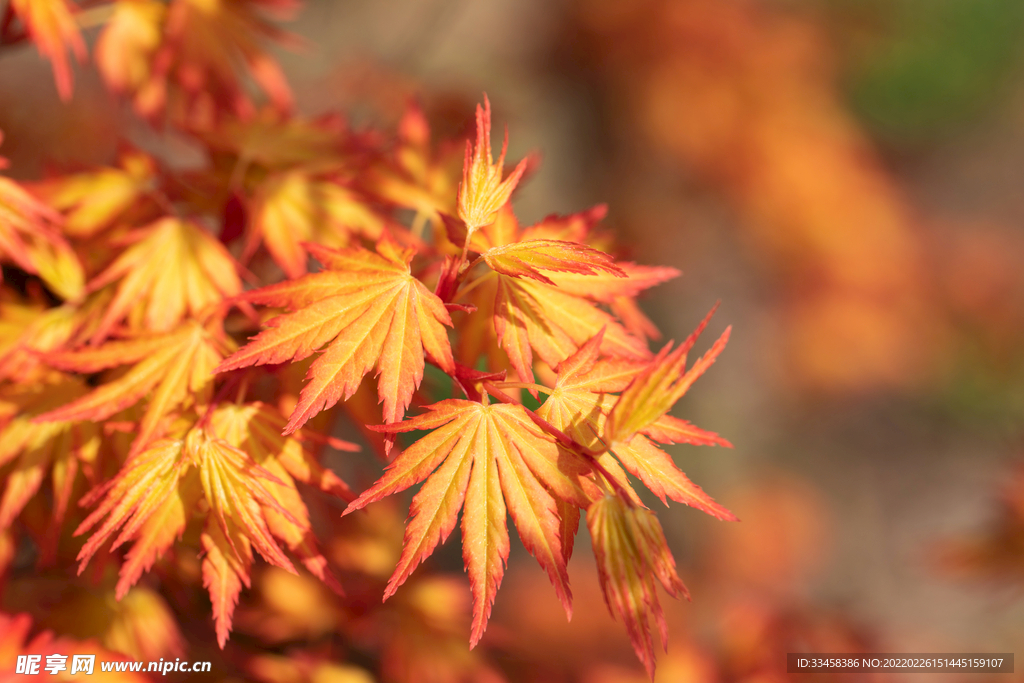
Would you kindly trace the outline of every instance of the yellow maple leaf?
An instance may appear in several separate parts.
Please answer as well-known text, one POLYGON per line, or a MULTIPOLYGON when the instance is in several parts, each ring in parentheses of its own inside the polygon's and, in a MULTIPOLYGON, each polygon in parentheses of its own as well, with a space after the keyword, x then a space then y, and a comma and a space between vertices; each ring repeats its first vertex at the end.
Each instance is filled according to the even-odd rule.
POLYGON ((622 619, 637 655, 644 665, 650 678, 654 679, 655 659, 649 621, 652 616, 659 629, 661 640, 667 651, 667 628, 657 592, 655 580, 673 597, 684 596, 689 599, 688 592, 676 573, 675 562, 668 548, 661 525, 653 513, 617 496, 607 495, 594 502, 587 510, 587 523, 593 543, 601 588, 610 611, 622 619))
POLYGON ((198 512, 207 514, 200 541, 205 552, 202 565, 204 584, 210 593, 218 641, 223 648, 230 632, 233 611, 242 587, 249 585, 253 548, 269 562, 294 573, 295 568, 278 543, 281 539, 311 571, 331 587, 341 590, 314 542, 307 509, 295 489, 295 479, 306 481, 334 494, 349 497, 347 487, 304 452, 297 439, 281 437, 278 428, 283 419, 261 404, 218 406, 195 424, 180 426, 175 435, 153 442, 127 461, 116 477, 90 494, 84 503, 98 505, 74 532, 77 536, 96 528, 79 553, 80 571, 115 533, 112 550, 129 541, 134 541, 121 570, 115 593, 119 599, 183 533, 188 520, 198 512))
POLYGON ((50 353, 45 358, 49 365, 70 371, 92 373, 123 365, 132 365, 130 370, 79 398, 36 417, 33 421, 40 423, 55 421, 103 420, 128 407, 148 398, 146 410, 131 449, 135 454, 158 435, 166 419, 182 408, 188 408, 209 400, 214 368, 234 345, 217 332, 190 321, 170 333, 144 336, 124 341, 112 341, 98 347, 50 353))
POLYGON ((0 504, 0 530, 7 530, 32 497, 37 494, 46 476, 50 475, 53 499, 51 520, 42 543, 43 561, 52 560, 61 526, 68 509, 77 477, 81 471, 95 484, 96 474, 95 467, 100 445, 100 433, 97 425, 87 422, 56 421, 41 425, 32 423, 34 417, 88 391, 87 385, 78 378, 58 372, 51 372, 41 377, 37 376, 31 384, 5 384, 0 387, 0 468, 10 463, 0 504))
POLYGON ((385 226, 385 219, 368 205, 367 201, 353 190, 330 178, 319 178, 304 170, 291 170, 271 176, 260 185, 252 209, 249 237, 246 242, 244 258, 252 254, 261 241, 288 277, 296 278, 306 274, 308 254, 302 243, 313 242, 332 248, 347 247, 355 234, 375 241, 380 238, 385 226))
MULTIPOLYGON (((84 273, 77 256, 58 231, 62 217, 30 194, 19 184, 5 177, 0 176, 0 258, 9 259, 25 272, 38 275, 57 294, 68 301, 79 298, 83 291, 84 273)), ((4 159, 0 156, 0 169, 4 166, 4 159)))
POLYGON ((477 105, 476 114, 477 136, 475 146, 467 141, 463 177, 458 194, 458 215, 467 227, 469 235, 494 221, 496 213, 505 205, 526 169, 527 159, 522 160, 507 178, 502 180, 504 162, 508 142, 507 131, 500 156, 495 164, 493 160, 490 140, 491 128, 491 111, 489 101, 485 95, 483 107, 477 105))
POLYGON ((217 367, 217 372, 256 365, 305 359, 327 343, 324 353, 311 365, 307 382, 286 428, 287 433, 298 428, 316 414, 355 394, 362 379, 375 365, 379 370, 378 393, 384 404, 384 420, 391 423, 401 418, 423 376, 425 353, 445 371, 455 371, 445 325, 451 326, 450 316, 440 300, 410 273, 413 249, 401 250, 391 239, 381 239, 374 253, 358 247, 338 251, 312 244, 307 247, 327 269, 304 277, 244 293, 244 300, 293 310, 268 322, 267 328, 217 367))
POLYGON ((65 0, 12 0, 11 7, 16 15, 20 18, 35 43, 39 53, 51 61, 58 92, 62 100, 69 100, 72 94, 73 84, 71 69, 68 59, 68 52, 72 52, 80 62, 84 60, 86 53, 85 44, 79 32, 78 26, 73 14, 74 5, 65 0))
POLYGON ((584 461, 563 449, 533 422, 526 410, 520 405, 487 405, 473 401, 449 399, 428 407, 429 412, 398 423, 377 428, 388 433, 427 429, 434 430, 404 451, 388 466, 383 477, 350 505, 345 514, 426 480, 413 499, 401 557, 384 593, 387 599, 452 531, 462 507, 463 554, 474 598, 471 648, 480 641, 487 624, 495 596, 501 582, 509 549, 506 510, 512 517, 523 543, 545 569, 568 615, 572 612, 558 500, 585 506, 589 500, 581 479, 590 470, 584 461))
POLYGON ((599 359, 602 340, 599 333, 557 367, 558 379, 550 394, 538 411, 538 415, 565 433, 581 445, 597 453, 597 462, 620 490, 626 493, 634 504, 640 504, 640 500, 633 491, 622 468, 638 478, 665 503, 667 498, 695 507, 719 519, 732 520, 735 516, 692 483, 676 465, 668 454, 656 446, 647 436, 660 437, 666 442, 688 441, 692 443, 729 445, 714 433, 706 432, 675 418, 644 425, 645 433, 625 434, 631 438, 609 438, 608 416, 623 400, 613 392, 627 391, 650 374, 650 369, 656 362, 640 363, 614 359, 599 359))
POLYGON ((89 291, 95 291, 117 282, 116 292, 92 337, 92 342, 96 343, 106 338, 118 323, 126 322, 131 331, 166 332, 172 330, 187 317, 198 318, 226 299, 241 292, 241 283, 236 272, 234 262, 224 246, 198 225, 175 218, 165 217, 134 233, 135 242, 121 253, 107 268, 89 283, 89 291))
POLYGON ((90 237, 107 228, 126 215, 130 209, 137 207, 156 186, 156 164, 148 154, 136 151, 129 151, 122 154, 117 167, 107 167, 85 172, 65 175, 36 184, 32 189, 52 207, 64 214, 63 230, 68 236, 80 238, 90 237))

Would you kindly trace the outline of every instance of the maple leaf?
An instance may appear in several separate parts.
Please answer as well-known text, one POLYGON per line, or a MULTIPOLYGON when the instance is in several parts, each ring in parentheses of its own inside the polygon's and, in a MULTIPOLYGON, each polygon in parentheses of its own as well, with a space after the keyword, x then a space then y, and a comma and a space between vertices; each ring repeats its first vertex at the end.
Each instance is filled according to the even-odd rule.
POLYGON ((8 379, 28 385, 47 372, 43 359, 44 354, 81 343, 87 338, 104 304, 102 297, 90 298, 79 305, 68 303, 48 309, 40 297, 25 302, 12 300, 0 295, 0 379, 8 379))
POLYGON ((629 334, 612 316, 583 298, 564 292, 557 287, 539 282, 499 275, 494 307, 494 325, 498 342, 508 355, 510 361, 519 376, 528 382, 533 380, 533 353, 550 366, 555 366, 573 353, 583 344, 603 329, 602 353, 631 360, 644 360, 651 356, 646 344, 640 339, 629 334))
POLYGON ((321 179, 304 170, 292 170, 269 177, 260 187, 252 208, 251 231, 245 247, 245 257, 251 256, 261 240, 275 261, 289 278, 299 278, 307 272, 308 253, 301 243, 308 241, 335 248, 347 246, 353 234, 375 241, 381 237, 385 222, 356 192, 330 179, 321 179))
MULTIPOLYGON (((626 330, 637 337, 657 338, 661 335, 655 325, 644 315, 635 302, 635 298, 645 290, 679 276, 681 271, 670 267, 640 265, 628 262, 616 262, 617 274, 605 272, 584 273, 576 272, 552 272, 548 279, 561 291, 607 305, 624 326, 626 330)), ((543 223, 527 229, 524 233, 524 238, 531 233, 543 223)), ((539 232, 548 232, 545 228, 539 232)))
POLYGON ((493 163, 490 139, 491 129, 491 112, 489 100, 484 96, 484 108, 477 104, 476 113, 477 137, 475 147, 467 140, 464 165, 463 178, 458 190, 458 215, 468 228, 469 235, 481 227, 489 224, 494 220, 496 212, 505 205, 526 169, 527 159, 522 160, 507 178, 501 180, 508 141, 507 130, 498 163, 493 163))
POLYGON ((470 647, 477 645, 486 627, 492 605, 503 576, 509 549, 506 510, 512 517, 523 543, 546 571, 568 615, 572 612, 558 500, 586 505, 589 499, 580 480, 590 471, 586 463, 560 447, 550 435, 540 429, 522 406, 505 404, 486 405, 472 401, 449 399, 428 407, 428 413, 376 429, 390 433, 427 429, 434 430, 404 451, 388 466, 382 478, 350 504, 345 514, 424 481, 423 486, 413 499, 401 557, 383 595, 386 600, 452 531, 462 508, 463 556, 470 579, 474 602, 470 647))
MULTIPOLYGON (((638 374, 622 393, 608 417, 605 436, 611 442, 629 442, 636 433, 649 428, 665 415, 699 377, 712 365, 727 343, 732 328, 728 326, 721 336, 712 346, 690 369, 686 370, 686 356, 714 313, 714 308, 685 341, 673 351, 671 342, 663 348, 648 366, 638 374)), ((678 431, 682 426, 677 423, 663 424, 661 433, 668 437, 668 429, 673 427, 678 431)))
POLYGON ((234 446, 249 454, 257 464, 263 465, 272 459, 275 467, 280 466, 290 477, 339 498, 351 500, 354 496, 348 486, 330 470, 320 465, 304 445, 308 440, 321 439, 336 449, 352 452, 360 450, 359 446, 339 439, 315 436, 300 430, 288 437, 282 434, 286 420, 275 408, 259 402, 244 404, 223 404, 213 411, 210 419, 211 429, 234 446))
POLYGON ((157 440, 130 459, 113 479, 86 496, 85 504, 100 503, 75 531, 77 536, 97 527, 79 553, 80 573, 102 545, 116 533, 111 550, 134 540, 120 571, 116 592, 118 600, 183 533, 187 523, 197 509, 208 509, 201 541, 205 553, 202 569, 205 587, 210 591, 219 645, 223 647, 230 632, 233 611, 242 587, 248 585, 254 549, 272 564, 294 573, 295 568, 275 539, 282 539, 315 575, 340 591, 312 539, 308 513, 295 489, 293 476, 337 495, 349 496, 347 487, 305 453, 296 438, 281 437, 277 429, 282 419, 260 403, 246 406, 219 406, 208 414, 208 418, 187 429, 182 437, 157 440), (239 446, 252 449, 252 454, 242 451, 239 446))
POLYGON ((112 15, 97 41, 94 54, 97 67, 105 82, 114 92, 133 94, 136 106, 141 111, 155 111, 164 95, 160 86, 152 80, 154 56, 161 44, 167 5, 159 0, 119 0, 114 5, 112 15))
POLYGON ((335 250, 311 244, 306 246, 326 269, 294 280, 247 292, 241 299, 294 311, 268 321, 267 328, 217 367, 218 372, 256 365, 305 359, 327 343, 324 353, 311 365, 306 384, 284 432, 291 433, 320 411, 352 396, 363 377, 376 365, 379 373, 378 391, 386 423, 400 420, 423 376, 424 352, 446 372, 454 372, 454 362, 444 325, 451 326, 450 316, 439 299, 410 273, 413 249, 401 249, 386 237, 378 242, 376 254, 359 247, 335 250))
POLYGON ((51 372, 29 384, 5 384, 0 388, 0 466, 14 463, 7 475, 0 506, 0 530, 6 530, 40 488, 47 472, 51 472, 53 496, 52 517, 43 554, 52 556, 58 533, 69 504, 73 486, 80 468, 91 469, 99 449, 99 431, 96 425, 89 423, 53 422, 42 425, 32 424, 33 417, 62 403, 68 399, 85 394, 89 388, 77 377, 51 372))
POLYGON ((104 51, 107 79, 115 87, 136 89, 135 108, 142 116, 152 117, 169 104, 173 107, 171 114, 192 127, 209 129, 220 111, 230 111, 242 116, 252 112, 253 106, 240 81, 239 67, 244 64, 253 79, 267 94, 276 108, 284 112, 292 107, 291 92, 277 62, 261 48, 261 39, 284 40, 286 35, 260 16, 260 11, 287 19, 298 4, 292 0, 225 0, 217 3, 200 0, 173 0, 163 14, 147 2, 126 11, 108 39, 111 45, 104 51), (159 45, 152 45, 158 21, 161 33, 159 45), (130 33, 129 27, 143 29, 140 37, 130 33), (127 48, 125 54, 118 54, 121 46, 127 48))
POLYGON ((651 356, 641 336, 657 330, 635 324, 635 318, 628 321, 633 329, 626 330, 613 316, 591 303, 610 304, 614 311, 621 300, 679 274, 675 269, 657 269, 616 262, 606 253, 583 244, 549 237, 585 239, 590 228, 605 214, 602 206, 568 216, 549 216, 533 226, 522 230, 510 206, 505 204, 492 223, 472 234, 469 249, 482 255, 470 265, 486 262, 494 272, 475 278, 456 295, 463 298, 481 312, 463 321, 458 340, 459 362, 474 366, 480 354, 486 353, 492 371, 508 367, 504 361, 494 357, 498 347, 506 353, 513 369, 523 379, 532 380, 534 355, 553 367, 604 327, 608 331, 605 353, 640 360, 651 356), (482 318, 492 318, 491 329, 487 329, 482 318), (523 277, 537 281, 528 283, 523 277))
MULTIPOLYGON (((442 215, 454 215, 457 210, 457 185, 463 159, 462 149, 451 141, 443 141, 435 147, 431 145, 429 125, 421 108, 416 102, 410 102, 399 123, 396 145, 388 165, 370 166, 367 185, 374 194, 398 206, 416 211, 413 232, 422 227, 422 221, 430 220, 434 226, 442 225, 442 215)), ((445 232, 437 230, 437 236, 442 239, 445 232)))
POLYGON ((183 533, 187 520, 198 502, 201 491, 197 474, 190 469, 191 463, 185 453, 183 439, 163 439, 153 443, 128 460, 116 476, 83 499, 82 504, 93 504, 99 499, 99 505, 79 526, 74 532, 77 537, 95 527, 103 518, 108 517, 93 533, 78 554, 80 574, 90 559, 119 528, 124 528, 114 542, 112 550, 134 538, 138 538, 121 568, 116 592, 119 599, 173 542, 183 533))
POLYGON ((56 368, 83 373, 92 373, 123 365, 132 365, 130 370, 77 399, 34 418, 35 422, 88 420, 101 421, 148 397, 148 404, 132 446, 132 453, 136 453, 157 435, 165 418, 180 408, 206 402, 213 377, 213 370, 230 348, 230 342, 194 322, 186 322, 170 333, 144 336, 124 341, 112 341, 95 348, 50 353, 45 356, 46 363, 56 368))
MULTIPOLYGON (((470 250, 482 254, 500 254, 506 249, 516 253, 519 249, 516 244, 539 243, 544 241, 575 244, 580 253, 577 260, 582 260, 584 252, 612 268, 586 268, 564 267, 551 268, 541 281, 555 286, 561 291, 607 305, 624 324, 627 331, 639 337, 657 338, 660 334, 651 321, 644 316, 633 299, 645 290, 678 276, 680 272, 675 268, 646 266, 625 262, 613 262, 610 256, 595 257, 603 252, 590 243, 594 226, 607 214, 607 208, 603 205, 565 216, 549 215, 534 225, 521 228, 510 206, 506 204, 497 214, 493 222, 474 233, 470 241, 470 250)), ((509 275, 524 275, 514 270, 503 269, 500 259, 485 259, 493 270, 509 275)), ((564 248, 565 264, 571 264, 573 260, 569 246, 564 248)), ((610 245, 601 245, 602 250, 610 245)))
MULTIPOLYGON (((85 655, 94 657, 105 662, 128 662, 129 658, 119 652, 110 651, 98 645, 95 640, 78 641, 65 637, 55 637, 52 631, 44 630, 29 638, 29 634, 34 631, 31 617, 27 614, 8 615, 0 612, 0 672, 0 682, 11 683, 20 679, 21 674, 15 674, 17 660, 19 656, 43 653, 64 655, 69 663, 75 655, 85 655)), ((148 683, 154 680, 144 674, 131 671, 128 664, 123 664, 126 668, 120 671, 116 668, 109 672, 96 671, 95 679, 115 683, 148 683)))
MULTIPOLYGON (((552 269, 542 281, 554 285, 563 292, 608 305, 630 333, 640 338, 659 338, 660 334, 656 327, 641 311, 634 300, 642 291, 681 275, 677 269, 668 267, 644 266, 628 262, 613 262, 614 270, 602 269, 552 269)), ((474 233, 470 241, 470 250, 483 254, 502 247, 510 248, 517 243, 544 240, 575 243, 582 249, 596 249, 589 241, 593 239, 592 229, 607 214, 607 206, 600 205, 566 216, 550 215, 533 225, 521 229, 510 205, 506 204, 499 212, 492 223, 474 233)), ((611 245, 600 245, 603 250, 611 245)))
MULTIPOLYGON (((646 360, 650 353, 642 337, 633 335, 611 315, 590 302, 605 304, 618 303, 679 274, 675 269, 638 266, 631 263, 617 263, 606 253, 581 243, 551 238, 547 235, 585 239, 588 231, 604 214, 604 208, 600 207, 566 217, 552 216, 522 231, 512 210, 507 205, 495 214, 495 220, 469 237, 470 248, 482 251, 479 261, 486 263, 494 273, 481 276, 465 288, 483 290, 490 279, 497 278, 492 311, 496 340, 520 378, 532 382, 534 354, 550 366, 557 365, 604 328, 602 353, 633 360, 646 360)), ((634 329, 641 334, 651 331, 650 327, 634 324, 634 329)), ((475 358, 463 356, 464 362, 475 363, 475 358)))
POLYGON ((39 53, 51 62, 58 92, 62 100, 66 101, 71 98, 73 86, 72 75, 67 53, 71 51, 80 62, 86 57, 86 48, 73 15, 74 6, 66 0, 12 0, 10 7, 21 20, 35 43, 39 53))
POLYGON ((147 154, 136 151, 127 151, 120 156, 118 167, 109 167, 81 173, 65 175, 36 184, 33 188, 34 193, 42 198, 51 206, 64 214, 63 229, 66 235, 82 238, 89 237, 109 227, 142 202, 148 193, 154 189, 157 169, 154 160, 147 154))
MULTIPOLYGON (((264 506, 267 524, 274 536, 283 540, 291 552, 300 558, 308 571, 337 592, 341 592, 340 585, 327 566, 327 561, 319 550, 312 534, 307 510, 294 485, 294 479, 346 500, 352 500, 354 496, 346 484, 332 472, 322 467, 296 437, 282 436, 285 420, 275 409, 260 403, 243 405, 230 404, 218 407, 211 415, 210 426, 212 432, 219 435, 230 445, 249 455, 255 463, 275 477, 280 483, 271 480, 264 484, 280 505, 291 513, 291 517, 283 515, 274 508, 264 506)), ((349 450, 359 450, 354 444, 332 439, 332 445, 349 450)))
POLYGON ((608 438, 608 416, 623 400, 613 392, 628 391, 634 386, 643 386, 642 378, 650 376, 652 367, 658 367, 656 362, 645 364, 616 359, 600 359, 603 333, 599 333, 556 368, 558 379, 550 394, 538 410, 538 415, 586 448, 600 452, 597 462, 621 490, 625 491, 634 504, 640 504, 622 468, 638 478, 665 503, 669 498, 701 510, 719 519, 733 520, 735 515, 713 500, 679 470, 670 456, 655 445, 647 436, 668 442, 692 441, 728 445, 723 439, 680 420, 670 419, 656 420, 646 426, 648 433, 633 434, 627 439, 608 438))
POLYGON ((255 465, 248 456, 221 439, 209 437, 205 432, 194 430, 187 436, 199 442, 186 445, 192 456, 198 458, 200 475, 205 499, 211 507, 202 541, 207 554, 203 566, 204 584, 210 591, 219 644, 223 648, 230 630, 232 612, 242 583, 248 587, 253 547, 270 563, 295 573, 295 569, 273 537, 265 509, 273 509, 297 525, 302 524, 274 496, 261 479, 286 485, 267 470, 255 465))
POLYGON ((534 239, 492 248, 484 252, 481 257, 493 271, 513 277, 528 277, 550 285, 556 284, 540 271, 556 271, 573 273, 590 276, 603 272, 622 277, 626 275, 615 263, 612 256, 581 244, 555 240, 534 239))
POLYGON ((235 270, 234 262, 224 246, 198 225, 167 216, 134 233, 135 242, 121 253, 105 270, 89 283, 89 291, 95 291, 117 282, 116 292, 91 338, 95 344, 106 338, 117 324, 127 318, 130 328, 135 331, 166 332, 172 330, 188 316, 195 317, 241 291, 241 283, 235 270))
POLYGON ((27 273, 36 274, 55 292, 66 300, 76 299, 82 294, 84 278, 82 267, 76 255, 57 230, 62 219, 59 215, 36 199, 17 183, 0 175, 0 258, 8 258, 27 273))
POLYGON ((229 157, 231 166, 240 162, 256 164, 269 170, 286 170, 297 166, 334 167, 342 160, 340 154, 349 138, 343 121, 336 117, 323 117, 313 120, 288 115, 271 108, 261 108, 253 116, 242 119, 232 118, 219 122, 214 130, 197 132, 200 139, 217 155, 229 157))
POLYGON ((623 620, 636 654, 644 665, 650 678, 654 680, 655 658, 650 626, 651 616, 659 628, 661 640, 667 651, 667 627, 655 584, 655 578, 672 597, 684 596, 689 599, 688 592, 676 573, 675 562, 670 552, 661 526, 654 514, 617 496, 605 495, 587 508, 587 523, 592 539, 601 587, 609 611, 623 620))
POLYGON ((574 295, 588 298, 603 303, 611 304, 619 297, 634 298, 645 290, 679 276, 681 271, 671 267, 647 266, 626 262, 616 262, 615 266, 619 273, 611 275, 599 272, 583 273, 577 271, 557 272, 550 275, 551 282, 561 290, 574 295))

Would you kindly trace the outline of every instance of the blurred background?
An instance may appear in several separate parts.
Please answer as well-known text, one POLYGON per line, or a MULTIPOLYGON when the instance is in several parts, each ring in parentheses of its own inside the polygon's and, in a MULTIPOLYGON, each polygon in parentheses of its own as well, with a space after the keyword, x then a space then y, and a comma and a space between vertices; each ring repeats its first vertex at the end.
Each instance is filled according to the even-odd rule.
MULTIPOLYGON (((656 289, 642 303, 666 339, 682 339, 719 299, 712 334, 734 325, 728 350, 674 412, 733 441, 734 450, 670 446, 680 468, 743 521, 726 525, 680 505, 659 513, 694 601, 668 605, 671 639, 657 678, 666 681, 725 679, 778 680, 778 657, 788 651, 1011 652, 1024 641, 1024 478, 1018 476, 1024 445, 1024 2, 1008 0, 309 0, 289 28, 301 38, 295 50, 277 50, 304 114, 345 110, 355 123, 394 125, 411 96, 420 98, 436 131, 451 135, 466 131, 473 105, 487 92, 498 124, 510 128, 510 160, 538 150, 543 164, 513 201, 522 222, 607 202, 612 227, 631 260, 680 268, 685 275, 656 289)), ((644 681, 621 626, 612 624, 602 603, 585 533, 569 570, 577 596, 576 618, 567 625, 544 575, 517 545, 489 634, 500 670, 522 680, 644 681)), ((63 168, 111 160, 120 133, 189 165, 193 150, 166 132, 147 129, 105 93, 93 69, 80 68, 73 102, 60 104, 48 67, 29 46, 0 53, 0 127, 14 176, 37 177, 47 165, 63 168)), ((452 539, 440 564, 459 573, 458 544, 452 539)))

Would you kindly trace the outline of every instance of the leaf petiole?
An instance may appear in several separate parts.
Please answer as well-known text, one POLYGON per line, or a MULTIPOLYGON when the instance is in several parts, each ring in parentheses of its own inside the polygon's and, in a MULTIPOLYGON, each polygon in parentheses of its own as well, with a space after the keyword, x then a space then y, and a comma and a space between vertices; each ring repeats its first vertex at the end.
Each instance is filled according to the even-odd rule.
POLYGON ((492 385, 501 388, 534 390, 547 395, 551 395, 554 390, 546 386, 534 383, 516 382, 499 382, 492 385))

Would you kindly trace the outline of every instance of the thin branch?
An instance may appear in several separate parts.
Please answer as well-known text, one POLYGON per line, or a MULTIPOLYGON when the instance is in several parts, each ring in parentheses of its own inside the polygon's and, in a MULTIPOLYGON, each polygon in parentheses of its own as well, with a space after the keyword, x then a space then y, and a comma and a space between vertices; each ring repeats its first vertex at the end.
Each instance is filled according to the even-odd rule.
POLYGON ((501 382, 493 385, 501 388, 534 390, 551 396, 554 390, 546 386, 534 383, 520 382, 501 382))

